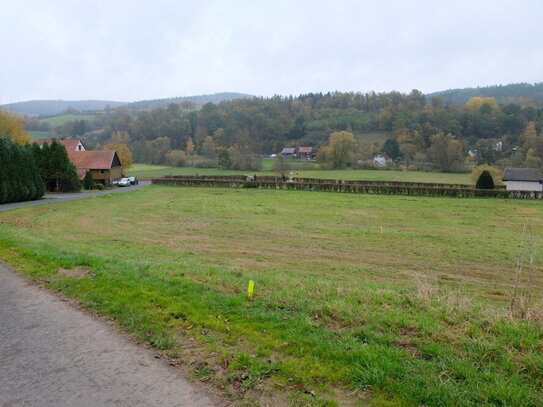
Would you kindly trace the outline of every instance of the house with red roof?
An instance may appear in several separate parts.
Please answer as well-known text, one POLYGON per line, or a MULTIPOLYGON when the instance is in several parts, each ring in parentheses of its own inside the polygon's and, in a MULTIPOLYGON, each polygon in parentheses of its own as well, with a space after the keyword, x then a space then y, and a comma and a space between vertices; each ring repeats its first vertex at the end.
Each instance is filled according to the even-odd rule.
MULTIPOLYGON (((115 151, 87 150, 83 143, 79 140, 75 139, 69 139, 65 140, 55 140, 65 146, 69 158, 76 168, 79 178, 83 179, 87 171, 90 171, 95 182, 108 186, 112 185, 112 181, 118 181, 122 176, 122 168, 120 159, 115 151)), ((38 145, 42 146, 46 143, 51 144, 53 140, 35 140, 38 145)))

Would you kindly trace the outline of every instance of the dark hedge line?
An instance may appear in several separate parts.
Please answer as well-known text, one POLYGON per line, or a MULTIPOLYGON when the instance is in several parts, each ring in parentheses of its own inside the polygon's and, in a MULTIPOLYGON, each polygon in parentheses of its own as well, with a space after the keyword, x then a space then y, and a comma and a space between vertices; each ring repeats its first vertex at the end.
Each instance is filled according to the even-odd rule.
POLYGON ((346 193, 380 194, 437 197, 459 197, 463 198, 470 197, 507 198, 530 199, 543 199, 543 192, 519 191, 506 191, 505 189, 483 190, 468 188, 428 187, 404 185, 363 184, 292 182, 267 181, 258 176, 256 181, 249 181, 243 177, 235 176, 238 178, 220 179, 209 177, 169 177, 153 179, 152 183, 157 184, 178 186, 201 187, 255 188, 268 189, 279 189, 313 191, 341 192, 346 193))
MULTIPOLYGON (((347 180, 308 178, 301 178, 295 177, 291 180, 298 183, 321 184, 335 184, 364 185, 371 186, 375 185, 384 186, 390 186, 422 188, 446 188, 473 189, 475 185, 467 184, 456 184, 434 183, 410 182, 388 181, 347 180)), ((273 176, 261 176, 231 175, 211 175, 201 176, 197 175, 191 176, 174 176, 170 175, 164 177, 170 179, 193 179, 216 180, 245 181, 251 180, 255 181, 274 182, 285 182, 281 177, 273 176)), ((494 189, 505 189, 505 186, 499 186, 494 189)))
POLYGON ((0 138, 0 204, 33 200, 36 200, 42 197, 45 191, 45 186, 40 176, 31 147, 24 147, 16 144, 7 139, 0 138))

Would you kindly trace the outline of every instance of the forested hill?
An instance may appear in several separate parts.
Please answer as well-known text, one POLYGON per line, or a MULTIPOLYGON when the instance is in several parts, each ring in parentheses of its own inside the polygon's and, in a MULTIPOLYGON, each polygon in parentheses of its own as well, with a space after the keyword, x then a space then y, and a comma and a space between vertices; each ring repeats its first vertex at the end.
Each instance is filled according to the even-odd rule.
POLYGON ((543 82, 531 84, 527 83, 522 83, 503 85, 499 85, 484 87, 456 89, 452 89, 433 93, 426 95, 429 101, 434 96, 441 96, 445 104, 464 105, 471 97, 494 97, 498 103, 506 105, 511 103, 518 104, 523 106, 533 104, 537 106, 543 106, 543 82))
POLYGON ((63 112, 73 110, 81 112, 92 110, 103 110, 109 105, 112 109, 127 104, 125 102, 98 100, 31 100, 33 101, 18 102, 16 103, 0 105, 0 109, 11 112, 19 113, 23 115, 35 117, 40 116, 51 116, 59 114, 63 112))
POLYGON ((148 109, 165 106, 174 103, 179 104, 185 102, 189 104, 202 105, 208 103, 213 103, 217 104, 223 101, 228 101, 236 99, 253 98, 254 96, 246 94, 229 92, 224 92, 208 95, 200 95, 149 100, 138 101, 129 103, 124 102, 101 100, 36 100, 0 105, 0 109, 32 117, 54 116, 66 112, 77 112, 100 111, 104 110, 108 107, 113 108, 124 106, 132 110, 148 109))
POLYGON ((178 104, 184 102, 184 101, 202 105, 208 103, 212 103, 217 104, 223 101, 228 101, 238 99, 253 98, 253 95, 231 92, 224 92, 207 95, 200 95, 194 96, 178 97, 159 99, 138 101, 127 104, 126 107, 138 109, 141 108, 149 108, 165 106, 174 103, 178 104))

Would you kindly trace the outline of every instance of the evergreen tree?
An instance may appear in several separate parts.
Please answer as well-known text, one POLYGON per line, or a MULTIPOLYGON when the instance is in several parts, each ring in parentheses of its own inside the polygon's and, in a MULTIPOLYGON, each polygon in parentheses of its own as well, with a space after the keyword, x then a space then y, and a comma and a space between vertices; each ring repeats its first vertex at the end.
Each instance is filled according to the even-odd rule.
POLYGON ((494 181, 492 176, 489 171, 485 170, 481 174, 478 179, 476 185, 476 189, 494 189, 494 181))
POLYGON ((81 188, 81 183, 78 177, 75 166, 70 161, 68 155, 64 146, 55 140, 51 144, 45 143, 41 148, 37 145, 32 148, 39 170, 42 179, 49 191, 62 192, 78 192, 81 188))
POLYGON ((0 167, 0 204, 11 202, 15 202, 39 199, 45 191, 45 187, 39 175, 31 147, 25 146, 19 146, 7 139, 0 138, 0 161, 2 164, 0 167))
POLYGON ((90 171, 87 171, 84 178, 83 185, 86 190, 91 190, 95 188, 95 185, 94 180, 90 171))
POLYGON ((385 141, 385 142, 383 146, 382 151, 392 158, 394 160, 401 156, 401 152, 398 143, 395 139, 391 138, 390 138, 385 141))

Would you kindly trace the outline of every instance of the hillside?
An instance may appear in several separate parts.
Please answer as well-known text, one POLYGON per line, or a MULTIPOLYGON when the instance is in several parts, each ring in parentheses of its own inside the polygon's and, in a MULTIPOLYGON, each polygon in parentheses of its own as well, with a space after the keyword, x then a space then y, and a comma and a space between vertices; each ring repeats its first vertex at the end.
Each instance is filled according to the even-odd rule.
POLYGON ((135 109, 160 107, 175 103, 180 103, 184 101, 192 102, 201 105, 208 103, 212 103, 217 104, 223 101, 228 101, 238 99, 254 98, 253 95, 231 92, 224 92, 207 95, 203 95, 180 97, 167 98, 150 100, 144 100, 130 103, 125 106, 135 109))
POLYGON ((0 105, 0 109, 13 112, 32 117, 57 115, 72 109, 79 112, 94 111, 105 110, 107 106, 114 108, 124 106, 134 110, 166 106, 172 103, 180 103, 184 101, 190 102, 201 105, 211 102, 216 104, 224 101, 228 101, 236 99, 249 98, 255 97, 247 94, 228 92, 207 95, 200 95, 180 97, 138 101, 128 103, 124 102, 101 100, 36 100, 0 105))
POLYGON ((498 103, 505 104, 514 103, 522 105, 534 104, 538 106, 543 106, 543 83, 536 83, 532 84, 526 83, 516 83, 518 84, 498 85, 485 87, 452 89, 431 93, 426 95, 429 101, 434 96, 441 96, 445 104, 463 105, 472 97, 494 97, 498 103))
POLYGON ((34 117, 39 116, 51 116, 56 115, 71 109, 78 111, 101 110, 105 109, 108 105, 113 108, 124 105, 125 102, 98 100, 35 100, 31 101, 19 102, 16 103, 0 105, 0 109, 34 117))

